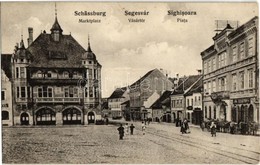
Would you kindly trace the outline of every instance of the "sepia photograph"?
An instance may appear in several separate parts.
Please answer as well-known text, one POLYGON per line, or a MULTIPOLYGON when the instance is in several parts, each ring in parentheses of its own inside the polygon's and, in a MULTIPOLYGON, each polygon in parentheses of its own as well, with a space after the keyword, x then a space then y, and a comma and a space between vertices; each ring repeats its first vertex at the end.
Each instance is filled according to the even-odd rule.
POLYGON ((259 7, 257 2, 117 2, 73 2, 49 1, 47 2, 0 2, 1 94, 1 150, 2 164, 260 164, 260 132, 259 93, 259 7))

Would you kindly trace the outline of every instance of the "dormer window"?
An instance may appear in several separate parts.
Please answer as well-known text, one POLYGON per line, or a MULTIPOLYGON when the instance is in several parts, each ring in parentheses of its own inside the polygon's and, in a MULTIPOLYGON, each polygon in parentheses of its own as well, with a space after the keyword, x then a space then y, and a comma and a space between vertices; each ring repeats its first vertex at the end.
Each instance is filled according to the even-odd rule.
POLYGON ((51 78, 52 76, 52 74, 49 70, 47 73, 47 78, 51 78))
POLYGON ((54 31, 53 37, 54 41, 58 42, 59 40, 59 34, 60 36, 59 31, 54 31))
POLYGON ((63 74, 64 79, 65 78, 69 78, 69 72, 65 71, 63 74))
POLYGON ((42 78, 43 76, 41 71, 40 70, 37 74, 38 79, 39 78, 42 78))

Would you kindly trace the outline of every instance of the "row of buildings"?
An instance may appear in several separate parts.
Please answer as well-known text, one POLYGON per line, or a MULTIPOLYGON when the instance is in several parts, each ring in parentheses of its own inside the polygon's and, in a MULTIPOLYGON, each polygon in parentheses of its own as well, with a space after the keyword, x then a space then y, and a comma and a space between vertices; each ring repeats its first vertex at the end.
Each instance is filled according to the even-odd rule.
POLYGON ((34 40, 33 37, 33 28, 28 28, 29 35, 27 49, 23 40, 16 46, 13 54, 2 54, 1 62, 2 66, 2 93, 1 98, 2 102, 2 121, 3 125, 54 125, 77 124, 85 124, 94 123, 101 118, 101 110, 100 106, 101 100, 101 66, 91 49, 89 39, 88 40, 88 45, 86 49, 82 46, 73 38, 71 34, 64 34, 59 22, 56 14, 53 26, 48 34, 45 30, 34 40))
POLYGON ((197 75, 193 75, 185 77, 168 78, 167 74, 164 74, 162 70, 157 69, 153 69, 145 74, 145 75, 131 85, 127 87, 119 88, 115 89, 115 90, 107 100, 107 108, 106 112, 107 116, 116 119, 124 118, 127 120, 146 120, 144 119, 160 122, 174 122, 178 119, 181 120, 185 117, 189 119, 193 124, 199 124, 203 120, 202 117, 202 92, 203 88, 202 83, 203 77, 200 70, 197 75))
POLYGON ((101 100, 101 66, 91 48, 89 38, 86 49, 79 44, 71 35, 64 34, 56 16, 50 33, 42 32, 34 41, 33 36, 33 28, 28 28, 28 44, 27 49, 23 40, 16 46, 13 54, 2 54, 1 67, 2 91, 1 95, 2 111, 2 125, 53 125, 76 124, 89 124, 110 116, 115 119, 124 118, 128 120, 140 120, 149 119, 155 121, 173 122, 186 118, 194 124, 199 124, 206 119, 214 119, 239 122, 245 122, 254 121, 259 123, 260 118, 259 111, 259 95, 258 22, 258 17, 253 18, 236 29, 232 28, 229 24, 220 32, 213 37, 213 45, 201 52, 203 71, 199 70, 198 75, 170 78, 162 70, 154 69, 148 72, 138 80, 129 86, 116 89, 109 98, 101 100))
POLYGON ((201 52, 203 70, 202 74, 194 75, 186 77, 171 79, 164 75, 160 70, 156 69, 150 71, 137 81, 130 86, 116 89, 108 99, 108 112, 115 118, 125 117, 128 120, 141 120, 150 118, 154 121, 160 121, 173 122, 178 119, 188 118, 192 123, 197 124, 206 119, 215 119, 227 121, 242 122, 260 122, 259 107, 259 86, 258 31, 258 17, 255 17, 244 24, 235 29, 228 24, 225 28, 213 37, 213 44, 208 48, 201 52))

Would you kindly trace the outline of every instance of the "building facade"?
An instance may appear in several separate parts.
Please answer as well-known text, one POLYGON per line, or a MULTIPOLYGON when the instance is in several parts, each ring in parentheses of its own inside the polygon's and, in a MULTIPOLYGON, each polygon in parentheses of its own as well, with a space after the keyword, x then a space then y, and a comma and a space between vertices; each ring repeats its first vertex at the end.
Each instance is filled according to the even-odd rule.
POLYGON ((127 87, 123 87, 121 88, 116 88, 115 90, 108 99, 108 107, 112 118, 117 119, 121 118, 123 117, 123 113, 122 106, 121 104, 129 100, 129 91, 127 87))
POLYGON ((1 107, 2 125, 5 126, 13 126, 13 116, 12 99, 12 93, 11 82, 9 78, 6 75, 4 71, 4 70, 1 69, 1 103, 1 107))
POLYGON ((14 120, 16 125, 54 125, 77 124, 82 124, 95 123, 96 119, 101 119, 101 65, 97 62, 96 55, 92 52, 89 41, 87 51, 73 38, 71 34, 67 35, 64 34, 56 16, 50 35, 44 31, 33 41, 33 29, 29 28, 28 46, 26 49, 23 41, 17 46, 12 58, 12 64, 14 100, 14 120))
POLYGON ((189 109, 188 108, 186 105, 186 95, 192 88, 194 86, 202 79, 202 75, 200 74, 198 75, 192 75, 185 78, 179 86, 175 89, 173 91, 171 94, 170 99, 171 97, 171 112, 173 120, 173 121, 177 121, 182 120, 187 117, 188 114, 185 112, 189 109))
POLYGON ((208 118, 228 121, 241 122, 253 122, 251 121, 259 122, 259 83, 258 46, 258 17, 255 17, 250 20, 236 29, 232 28, 229 24, 219 33, 213 37, 214 44, 202 52, 201 55, 203 63, 203 75, 204 96, 203 100, 204 118, 208 118))
POLYGON ((130 100, 130 105, 132 120, 140 120, 147 119, 148 112, 145 108, 144 102, 156 91, 160 96, 165 90, 171 90, 174 86, 174 84, 169 80, 167 76, 163 74, 160 70, 156 69, 154 69, 148 72, 142 77, 130 86, 130 94, 129 92, 130 100))
POLYGON ((192 123, 196 125, 200 125, 203 120, 202 102, 202 90, 203 92, 202 76, 201 78, 185 95, 185 102, 186 116, 188 120, 192 123))

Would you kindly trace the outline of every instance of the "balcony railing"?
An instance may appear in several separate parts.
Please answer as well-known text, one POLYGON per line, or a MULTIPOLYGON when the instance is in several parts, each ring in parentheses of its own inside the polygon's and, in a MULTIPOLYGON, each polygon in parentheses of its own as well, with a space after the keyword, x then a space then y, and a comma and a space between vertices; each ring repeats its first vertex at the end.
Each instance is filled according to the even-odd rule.
POLYGON ((211 95, 210 96, 213 102, 218 102, 223 100, 224 99, 229 99, 230 97, 230 91, 218 91, 220 92, 215 92, 211 93, 211 95))
POLYGON ((71 78, 65 79, 46 79, 40 78, 42 79, 38 78, 29 78, 28 81, 30 85, 47 85, 54 84, 69 85, 79 85, 83 86, 86 85, 86 82, 81 80, 82 79, 69 79, 71 78))
POLYGON ((79 98, 65 98, 61 97, 63 98, 59 98, 55 97, 57 98, 36 98, 35 101, 37 103, 80 103, 81 99, 79 98))

